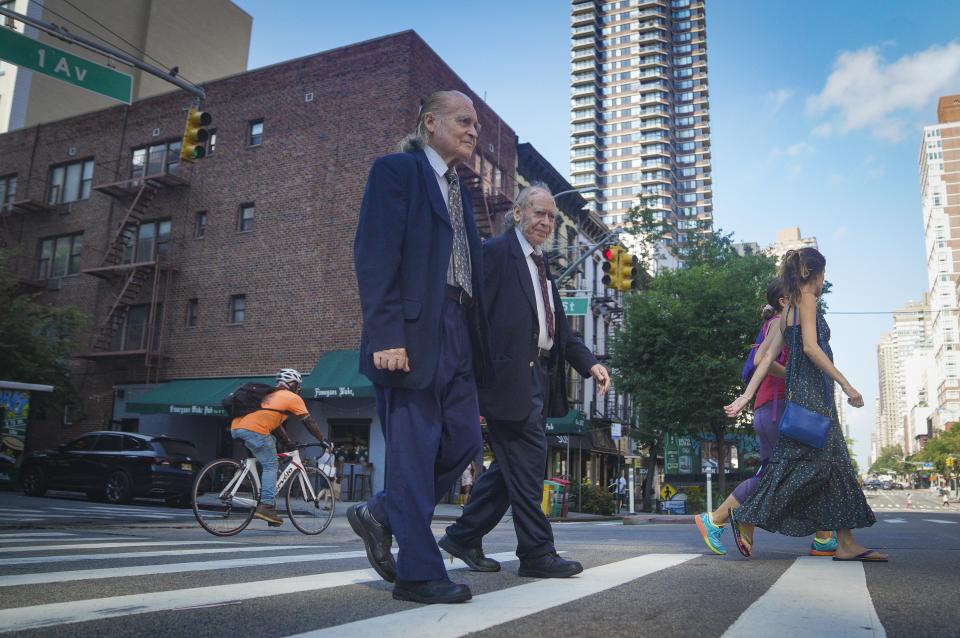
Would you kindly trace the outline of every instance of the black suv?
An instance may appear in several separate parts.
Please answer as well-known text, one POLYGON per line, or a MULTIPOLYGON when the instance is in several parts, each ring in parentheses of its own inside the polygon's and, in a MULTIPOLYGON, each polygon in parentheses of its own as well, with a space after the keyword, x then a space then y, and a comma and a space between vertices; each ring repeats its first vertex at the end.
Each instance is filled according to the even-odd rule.
POLYGON ((41 496, 49 489, 85 492, 90 498, 115 503, 124 503, 137 496, 166 499, 171 504, 189 504, 192 481, 204 464, 198 459, 195 446, 189 441, 161 436, 109 431, 87 433, 56 449, 33 453, 24 459, 21 469, 21 482, 24 493, 31 496, 41 496))

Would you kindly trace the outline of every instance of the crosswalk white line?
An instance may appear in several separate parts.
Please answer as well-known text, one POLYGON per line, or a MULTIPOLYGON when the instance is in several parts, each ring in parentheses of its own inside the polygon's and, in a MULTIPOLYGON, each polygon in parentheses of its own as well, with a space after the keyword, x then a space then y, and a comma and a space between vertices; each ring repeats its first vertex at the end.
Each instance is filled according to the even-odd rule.
POLYGON ((425 606, 296 635, 298 638, 389 636, 393 638, 418 638, 427 634, 432 638, 455 638, 483 630, 610 589, 661 570, 698 558, 702 554, 649 554, 585 570, 577 577, 559 580, 544 580, 507 588, 475 597, 469 604, 457 607, 454 613, 449 607, 441 605, 425 606))
POLYGON ((42 537, 67 537, 76 536, 76 533, 54 532, 17 532, 13 533, 6 533, 0 534, 0 542, 8 538, 42 537))
MULTIPOLYGON (((0 633, 9 632, 154 612, 190 609, 218 604, 287 594, 313 591, 382 580, 372 568, 313 575, 175 590, 171 590, 39 605, 27 607, 0 609, 0 633)), ((503 562, 518 560, 512 551, 490 556, 503 562)), ((448 570, 465 568, 463 561, 455 560, 453 564, 445 562, 448 570)))
POLYGON ((800 557, 781 576, 770 589, 752 604, 723 635, 722 638, 754 638, 758 636, 784 635, 794 638, 819 638, 823 636, 834 638, 862 637, 885 638, 885 630, 878 617, 869 592, 862 563, 826 561, 822 558, 800 557))
POLYGON ((323 545, 266 545, 250 547, 228 547, 197 549, 186 549, 96 554, 88 554, 52 555, 0 559, 0 567, 30 564, 38 564, 76 562, 82 562, 94 560, 114 560, 176 556, 203 555, 226 553, 240 553, 278 551, 287 551, 303 549, 309 549, 332 548, 337 546, 323 545))
POLYGON ((191 562, 145 565, 111 568, 20 574, 0 577, 0 587, 70 582, 85 580, 206 571, 210 571, 259 566, 361 558, 366 556, 366 551, 357 551, 318 553, 305 553, 191 562))
POLYGON ((934 519, 921 519, 927 522, 935 523, 940 524, 957 524, 957 521, 952 520, 934 519))
POLYGON ((22 553, 32 551, 45 551, 69 549, 71 550, 80 549, 106 549, 120 547, 191 545, 222 544, 228 544, 228 541, 139 541, 135 542, 111 543, 83 543, 72 545, 39 546, 25 547, 0 547, 0 553, 22 553))
POLYGON ((900 518, 886 518, 881 520, 885 521, 884 522, 896 524, 901 524, 906 523, 908 522, 904 519, 900 518))
MULTIPOLYGON (((120 540, 137 540, 141 537, 125 536, 112 536, 108 537, 79 537, 67 538, 57 537, 47 538, 43 537, 39 538, 32 537, 28 538, 6 538, 0 539, 0 552, 4 552, 7 548, 3 546, 14 544, 27 543, 40 543, 74 541, 97 541, 120 540)), ((33 549, 48 549, 52 546, 38 546, 33 549)), ((74 547, 71 545, 63 545, 62 547, 74 547)))

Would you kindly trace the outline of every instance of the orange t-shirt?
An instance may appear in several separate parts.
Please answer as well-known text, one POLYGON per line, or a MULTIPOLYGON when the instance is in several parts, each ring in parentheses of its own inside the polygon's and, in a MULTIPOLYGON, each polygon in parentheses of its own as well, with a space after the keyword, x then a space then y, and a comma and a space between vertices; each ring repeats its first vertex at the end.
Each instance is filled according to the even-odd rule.
POLYGON ((282 410, 302 417, 309 414, 304 401, 300 396, 286 389, 281 389, 268 394, 261 403, 261 408, 270 408, 270 410, 259 410, 232 420, 231 429, 246 429, 265 435, 269 434, 287 420, 289 414, 282 414, 271 410, 282 410))

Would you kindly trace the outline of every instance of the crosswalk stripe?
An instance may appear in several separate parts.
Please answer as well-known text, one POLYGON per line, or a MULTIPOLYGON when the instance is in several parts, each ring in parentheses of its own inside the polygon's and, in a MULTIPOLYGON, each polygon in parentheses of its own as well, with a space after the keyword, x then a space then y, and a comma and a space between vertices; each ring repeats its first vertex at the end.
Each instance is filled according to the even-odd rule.
POLYGON ((30 509, 26 508, 0 508, 0 514, 17 514, 24 513, 39 512, 43 510, 30 509))
MULTIPOLYGON (((96 541, 119 540, 137 540, 141 537, 121 536, 115 537, 86 537, 64 538, 60 537, 50 538, 6 538, 0 539, 0 545, 8 545, 22 543, 38 543, 74 541, 96 541)), ((16 551, 29 551, 29 549, 48 549, 52 546, 44 546, 38 545, 24 550, 16 547, 16 551)), ((7 551, 7 547, 0 546, 0 552, 7 551)), ((62 545, 61 547, 75 547, 71 545, 62 545)))
POLYGON ((444 605, 426 606, 296 635, 296 638, 387 636, 391 638, 418 638, 426 634, 433 638, 455 638, 483 630, 601 592, 701 556, 700 554, 649 554, 585 570, 579 576, 569 579, 543 580, 507 588, 475 597, 469 604, 457 607, 455 611, 444 605))
POLYGON ((40 546, 24 547, 4 547, 0 548, 0 553, 22 553, 32 551, 44 551, 68 549, 72 550, 79 549, 100 549, 121 547, 189 545, 224 544, 230 542, 224 541, 164 541, 160 542, 152 541, 139 541, 135 542, 111 543, 84 543, 73 545, 40 546))
POLYGON ((69 582, 84 580, 137 576, 219 570, 258 566, 360 558, 366 556, 366 551, 357 551, 322 553, 306 553, 192 562, 130 566, 126 567, 20 574, 0 577, 0 587, 69 582))
POLYGON ((888 523, 901 524, 906 523, 908 522, 904 519, 900 518, 886 518, 881 520, 888 523))
POLYGON ((837 562, 811 557, 799 557, 781 576, 768 591, 758 598, 727 630, 721 638, 754 638, 758 636, 784 635, 799 638, 829 636, 833 638, 862 637, 884 638, 886 634, 874 607, 867 585, 863 565, 858 562, 837 562))
POLYGON ((322 545, 265 545, 252 547, 223 547, 219 548, 166 550, 139 552, 128 552, 97 554, 80 554, 40 556, 0 559, 0 567, 18 565, 75 562, 81 562, 93 560, 114 560, 174 556, 203 555, 225 553, 238 553, 280 551, 288 551, 302 549, 308 549, 331 548, 336 546, 322 545))
MULTIPOLYGON (((9 632, 116 617, 163 611, 180 610, 273 596, 314 591, 382 580, 372 568, 313 575, 175 590, 55 603, 0 610, 0 632, 9 632)), ((512 551, 490 556, 503 562, 518 560, 512 551)), ((448 570, 465 568, 463 561, 455 560, 453 564, 445 562, 448 570)))
POLYGON ((927 522, 935 523, 940 524, 957 524, 957 521, 950 520, 936 519, 921 519, 927 522))

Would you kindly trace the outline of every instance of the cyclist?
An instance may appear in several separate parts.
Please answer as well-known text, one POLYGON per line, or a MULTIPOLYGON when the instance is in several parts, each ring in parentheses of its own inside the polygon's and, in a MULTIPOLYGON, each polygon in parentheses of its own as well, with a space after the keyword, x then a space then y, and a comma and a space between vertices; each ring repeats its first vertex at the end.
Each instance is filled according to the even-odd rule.
POLYGON ((283 524, 275 509, 276 486, 278 465, 276 440, 270 434, 277 433, 285 448, 293 444, 282 426, 290 413, 298 416, 311 435, 329 449, 320 430, 309 413, 303 400, 299 395, 303 379, 297 370, 285 367, 276 374, 276 389, 265 396, 261 403, 261 409, 233 420, 231 426, 231 434, 234 439, 241 440, 249 451, 254 455, 262 467, 261 482, 262 489, 260 502, 254 514, 255 517, 267 521, 272 527, 283 524))

